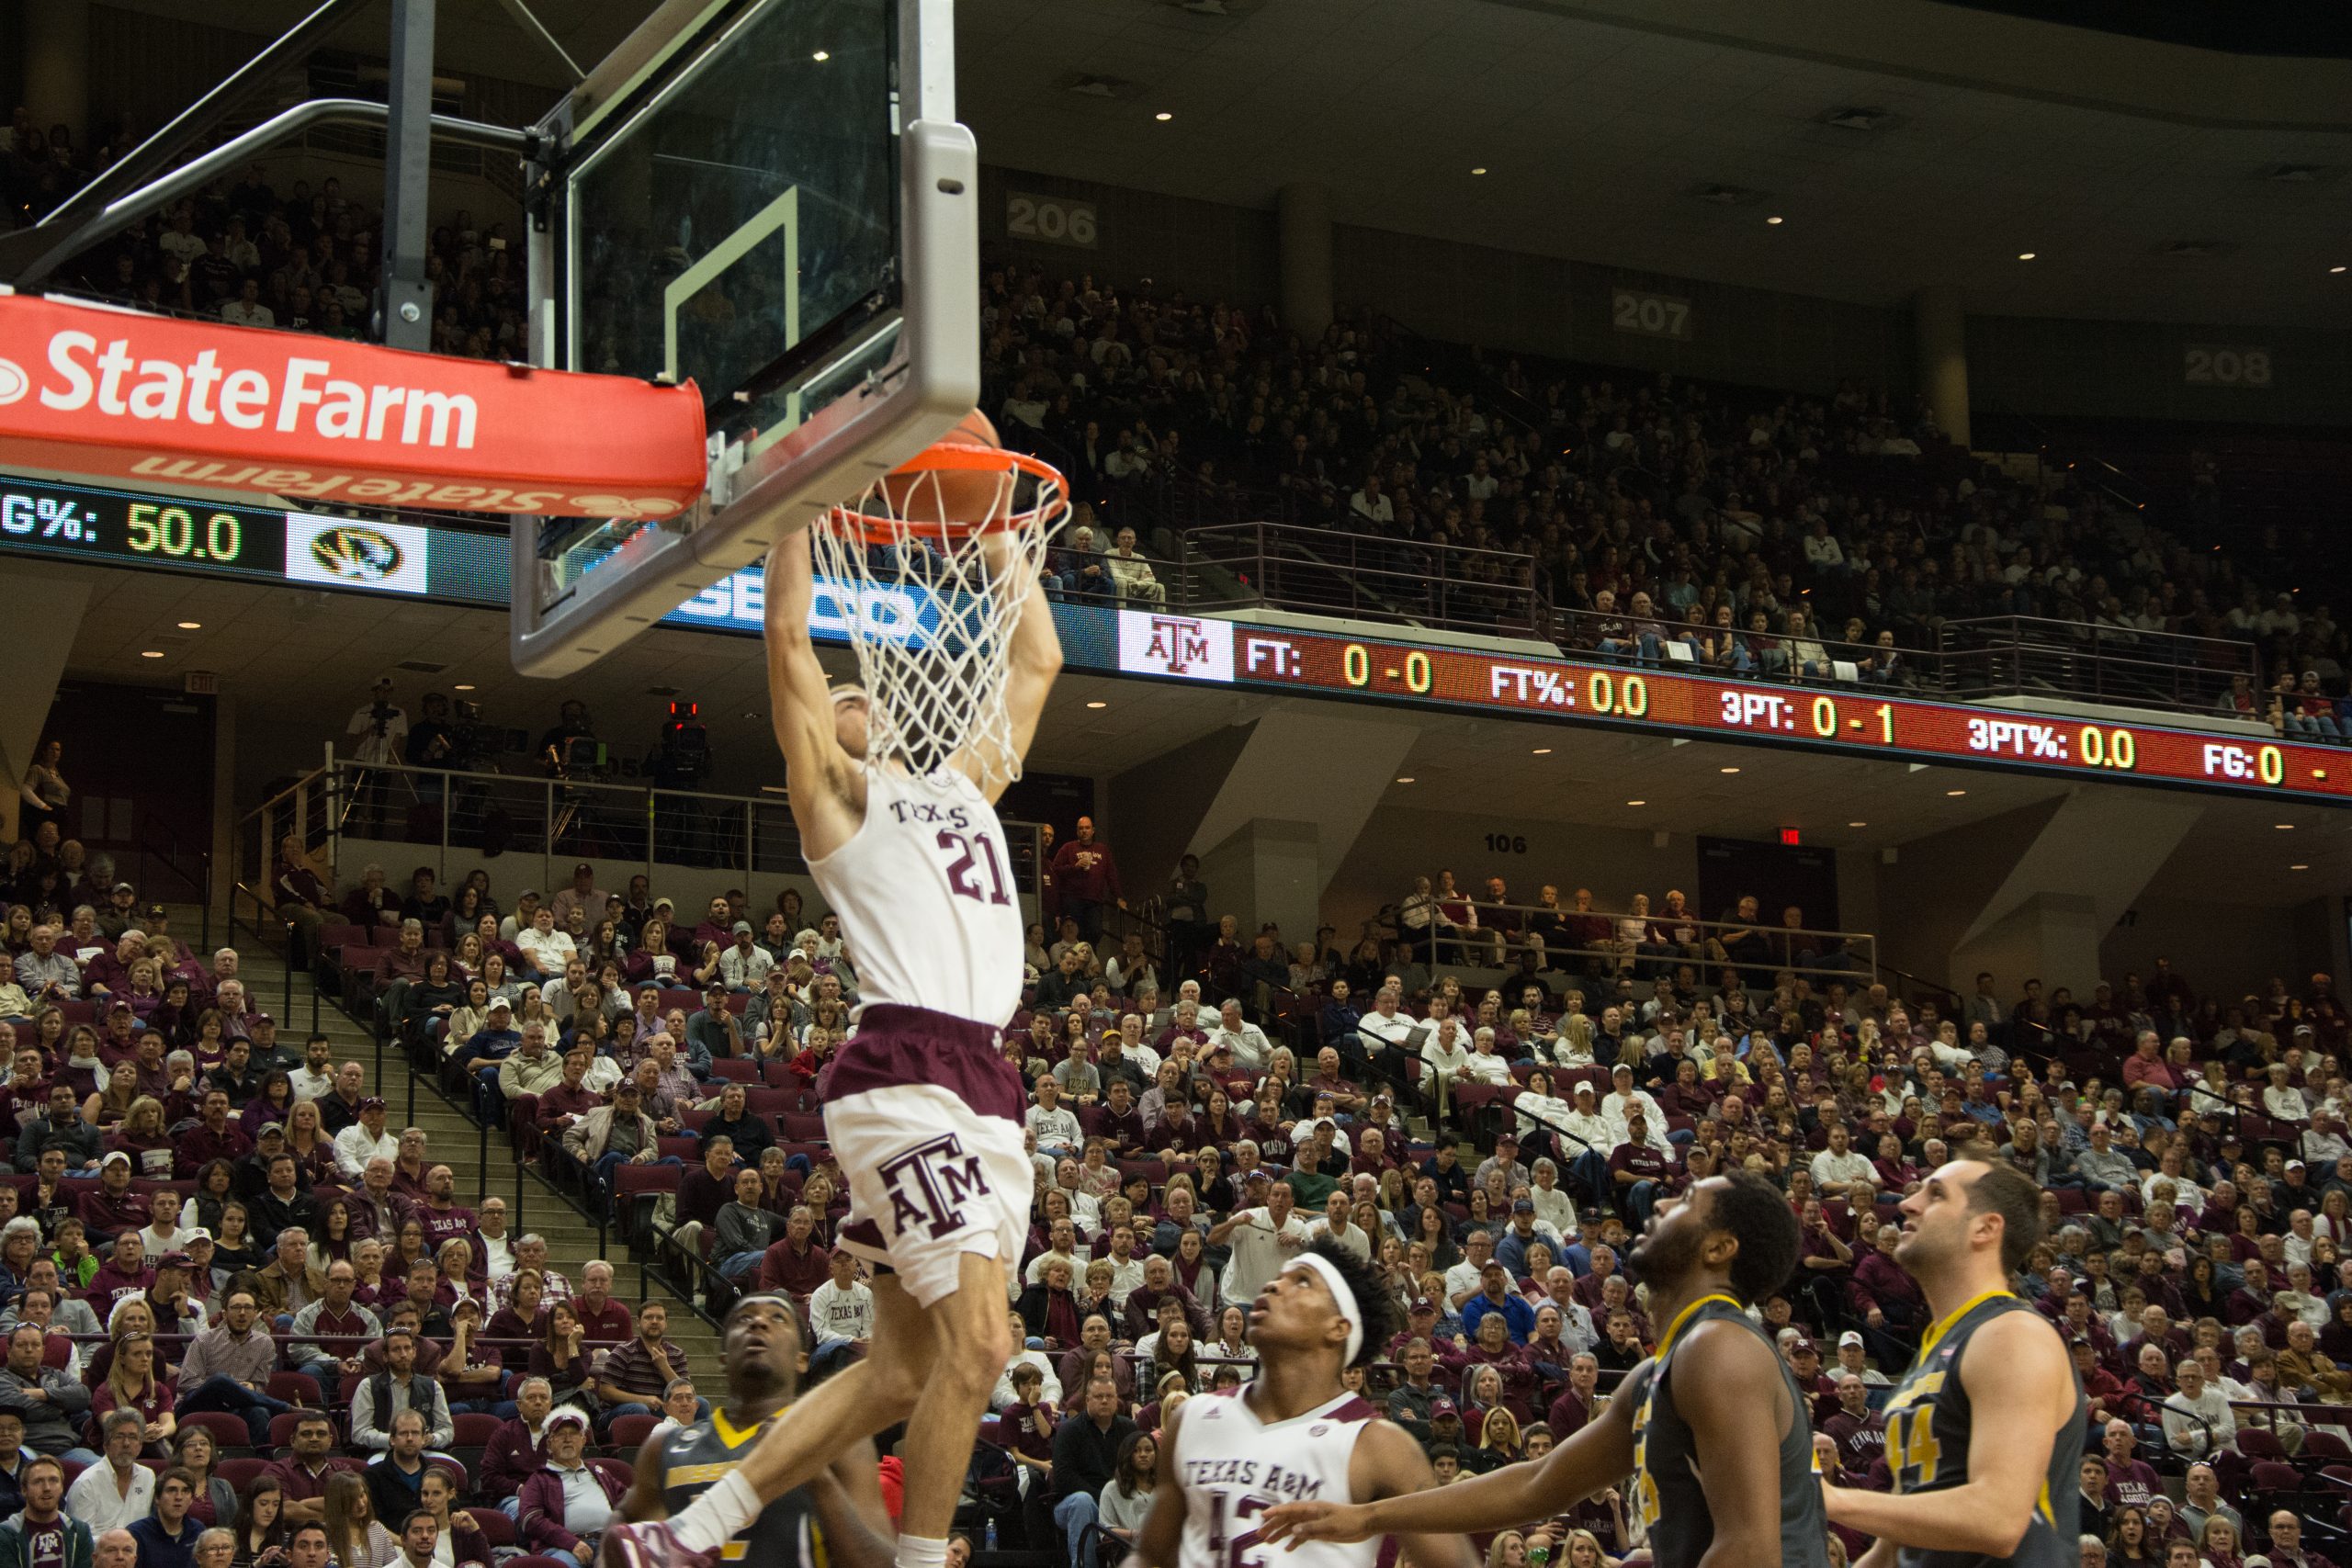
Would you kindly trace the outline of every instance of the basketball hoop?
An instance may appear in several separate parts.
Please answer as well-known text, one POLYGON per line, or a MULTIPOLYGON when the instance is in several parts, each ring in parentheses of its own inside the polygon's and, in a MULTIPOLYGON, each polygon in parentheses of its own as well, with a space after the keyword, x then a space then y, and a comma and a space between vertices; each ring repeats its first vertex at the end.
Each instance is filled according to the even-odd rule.
POLYGON ((855 655, 868 701, 867 765, 895 755, 918 773, 931 773, 965 756, 981 782, 1001 785, 1020 777, 1022 764, 1005 705, 1007 650, 1022 605, 1042 570, 1048 536, 1069 513, 1065 481, 1053 467, 1033 457, 976 443, 944 441, 873 482, 856 501, 834 507, 811 526, 812 562, 820 592, 833 592, 835 616, 855 655))

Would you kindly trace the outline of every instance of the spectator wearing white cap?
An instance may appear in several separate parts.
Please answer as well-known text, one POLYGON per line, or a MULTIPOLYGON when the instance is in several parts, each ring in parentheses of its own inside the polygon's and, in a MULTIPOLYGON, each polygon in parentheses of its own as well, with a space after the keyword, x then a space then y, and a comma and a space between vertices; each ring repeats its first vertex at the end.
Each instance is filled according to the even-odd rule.
POLYGON ((548 1415, 543 1440, 544 1466, 523 1482, 518 1510, 518 1530, 528 1549, 538 1554, 569 1553, 583 1564, 594 1562, 595 1538, 615 1517, 624 1492, 623 1483, 583 1461, 589 1427, 587 1416, 574 1406, 561 1405, 548 1415))

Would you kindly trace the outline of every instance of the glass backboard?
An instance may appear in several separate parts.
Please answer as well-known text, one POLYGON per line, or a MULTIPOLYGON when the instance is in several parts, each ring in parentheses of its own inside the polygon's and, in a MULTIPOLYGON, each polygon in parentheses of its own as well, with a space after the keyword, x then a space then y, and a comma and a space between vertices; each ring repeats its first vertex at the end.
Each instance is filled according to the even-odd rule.
POLYGON ((977 150, 953 113, 951 0, 669 0, 540 126, 546 145, 530 170, 533 357, 563 368, 694 382, 704 394, 712 441, 712 481, 700 506, 669 518, 519 519, 514 524, 514 657, 524 672, 555 676, 582 667, 729 573, 757 562, 773 541, 944 434, 978 395, 977 150))

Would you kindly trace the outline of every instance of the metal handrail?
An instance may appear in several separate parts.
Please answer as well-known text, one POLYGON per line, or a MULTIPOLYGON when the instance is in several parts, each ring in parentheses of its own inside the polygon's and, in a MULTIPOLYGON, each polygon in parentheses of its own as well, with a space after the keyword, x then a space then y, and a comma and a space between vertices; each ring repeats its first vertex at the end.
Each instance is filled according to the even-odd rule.
POLYGON ((1547 962, 1573 956, 1596 966, 1614 965, 1628 975, 1638 965, 1690 964, 1703 971, 1709 966, 1751 972, 1761 970, 1846 981, 1878 970, 1875 933, 1766 923, 1703 919, 1690 915, 1677 917, 1655 910, 1638 916, 1630 910, 1581 909, 1493 901, 1457 888, 1452 895, 1431 892, 1437 903, 1459 902, 1470 905, 1482 923, 1476 927, 1440 927, 1441 915, 1433 908, 1430 925, 1403 938, 1409 948, 1429 947, 1433 958, 1445 946, 1461 953, 1500 950, 1506 963, 1522 952, 1538 952, 1547 962), (1511 914, 1518 931, 1524 932, 1537 917, 1548 921, 1640 919, 1652 924, 1694 927, 1699 938, 1679 954, 1644 953, 1623 950, 1612 935, 1608 946, 1556 946, 1521 940, 1507 932, 1500 943, 1462 933, 1494 930, 1483 922, 1488 910, 1511 914), (1857 954, 1854 965, 1782 964, 1771 958, 1707 957, 1706 949, 1713 935, 1735 931, 1758 931, 1770 945, 1775 939, 1797 937, 1830 939, 1845 953, 1857 954))
POLYGON ((1904 686, 1938 685, 1933 654, 1898 644, 1890 650, 1872 644, 1852 644, 1808 631, 1801 637, 1781 628, 1757 634, 1739 625, 1729 628, 1730 635, 1752 661, 1747 667, 1708 661, 1692 642, 1716 637, 1724 629, 1684 620, 1672 609, 1639 616, 1623 607, 1606 613, 1559 608, 1553 615, 1554 638, 1565 650, 1593 651, 1604 641, 1635 644, 1619 656, 1746 679, 1786 679, 1797 682, 1833 679, 1800 670, 1789 646, 1798 640, 1820 646, 1831 662, 1855 665, 1858 679, 1869 679, 1861 668, 1889 650, 1900 657, 1902 668, 1886 683, 1904 686), (1763 660, 1753 650, 1753 639, 1760 635, 1786 658, 1777 664, 1763 660), (1654 637, 1660 646, 1655 660, 1639 647, 1643 636, 1654 637), (1675 657, 1674 647, 1690 652, 1688 660, 1675 657))
POLYGON ((1553 615, 1532 554, 1272 523, 1245 523, 1196 527, 1178 536, 1172 596, 1192 611, 1263 605, 1311 614, 1376 617, 1451 629, 1510 630, 1548 637, 1553 615))
MULTIPOLYGON (((418 844, 446 884, 452 852, 472 851, 494 838, 501 851, 541 853, 540 886, 561 886, 559 863, 586 859, 640 863, 649 877, 682 868, 729 870, 744 880, 793 874, 805 865, 787 799, 781 792, 751 795, 666 788, 654 784, 362 761, 336 756, 330 742, 322 764, 280 790, 240 819, 237 861, 258 908, 275 907, 264 895, 279 837, 292 831, 308 849, 326 849, 331 871, 339 871, 345 839, 418 844), (433 829, 421 839, 411 829, 411 806, 432 807, 433 829)), ((1008 818, 1003 822, 1016 892, 1034 895, 1040 889, 1042 825, 1008 818)))

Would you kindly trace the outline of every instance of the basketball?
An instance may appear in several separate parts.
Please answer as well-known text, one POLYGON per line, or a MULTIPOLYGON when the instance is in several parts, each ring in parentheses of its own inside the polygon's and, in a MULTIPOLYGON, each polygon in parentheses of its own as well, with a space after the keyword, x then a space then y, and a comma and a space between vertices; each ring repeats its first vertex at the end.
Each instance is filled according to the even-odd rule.
MULTIPOLYGON (((882 479, 880 488, 894 513, 909 522, 973 525, 1001 516, 1011 496, 1002 468, 993 468, 978 470, 922 468, 920 458, 882 479)), ((977 409, 966 416, 944 439, 942 445, 980 446, 994 449, 1001 445, 993 423, 977 409)))

